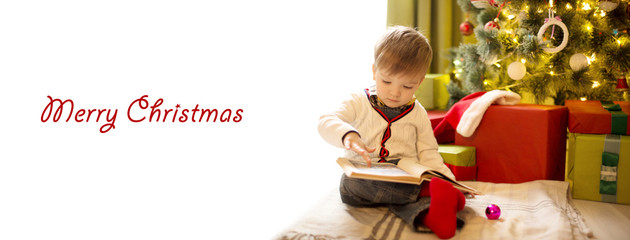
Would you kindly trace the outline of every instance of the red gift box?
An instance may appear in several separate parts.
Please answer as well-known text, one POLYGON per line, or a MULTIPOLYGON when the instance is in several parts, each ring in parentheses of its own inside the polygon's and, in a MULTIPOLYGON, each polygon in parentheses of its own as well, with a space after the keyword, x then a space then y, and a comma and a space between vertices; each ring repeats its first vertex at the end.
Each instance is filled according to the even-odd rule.
POLYGON ((594 101, 566 100, 565 103, 569 110, 569 132, 576 133, 599 134, 607 134, 630 135, 630 118, 627 117, 630 115, 630 102, 616 101, 608 104, 604 102, 594 101), (619 111, 609 110, 605 108, 613 104, 618 104, 620 108, 619 111))
POLYGON ((518 104, 513 106, 493 105, 488 108, 474 134, 467 138, 456 133, 455 140, 455 145, 476 146, 477 156, 477 181, 501 183, 518 183, 542 179, 555 180, 564 180, 568 109, 563 106, 535 105, 530 104, 518 104))
POLYGON ((436 129, 434 128, 445 118, 447 111, 445 110, 431 110, 427 111, 428 116, 431 122, 432 129, 436 129))

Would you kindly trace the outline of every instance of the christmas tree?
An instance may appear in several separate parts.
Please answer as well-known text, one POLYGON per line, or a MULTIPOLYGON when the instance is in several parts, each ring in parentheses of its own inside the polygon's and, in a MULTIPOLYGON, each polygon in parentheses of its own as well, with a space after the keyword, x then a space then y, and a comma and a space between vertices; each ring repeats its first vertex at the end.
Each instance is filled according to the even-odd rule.
POLYGON ((462 44, 449 52, 453 80, 448 87, 452 103, 473 92, 500 89, 530 95, 535 103, 542 103, 553 98, 553 104, 561 105, 568 99, 598 100, 607 101, 628 100, 628 87, 625 77, 630 69, 630 3, 617 0, 548 0, 458 0, 458 4, 468 19, 459 26, 463 35, 474 34, 477 42, 473 44, 462 44))

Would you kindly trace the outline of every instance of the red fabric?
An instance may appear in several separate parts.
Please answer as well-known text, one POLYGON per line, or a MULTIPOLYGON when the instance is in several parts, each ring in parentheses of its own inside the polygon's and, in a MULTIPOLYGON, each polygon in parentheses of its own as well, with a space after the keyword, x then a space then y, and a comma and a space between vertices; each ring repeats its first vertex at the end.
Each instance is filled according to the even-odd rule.
MULTIPOLYGON (((611 133, 611 121, 612 117, 609 111, 603 108, 600 101, 590 101, 570 100, 566 100, 565 103, 569 110, 569 124, 568 122, 569 131, 573 133, 602 134, 607 134, 611 133)), ((615 101, 614 104, 619 104, 623 112, 630 115, 630 102, 615 101)), ((628 127, 626 135, 630 135, 630 127, 628 127)), ((627 126, 630 126, 630 118, 629 116, 627 126)))
POLYGON ((419 196, 422 197, 429 197, 430 195, 430 182, 425 182, 421 184, 421 190, 419 196))
POLYGON ((439 178, 433 178, 430 182, 430 189, 431 200, 429 209, 423 221, 423 224, 433 231, 439 238, 444 239, 451 238, 455 235, 457 222, 456 217, 456 213, 464 208, 465 204, 465 198, 462 192, 456 189, 449 183, 439 178))
POLYGON ((451 143, 455 140, 455 130, 459 122, 461 117, 471 104, 478 98, 487 92, 478 92, 469 95, 463 98, 458 102, 452 106, 446 114, 444 118, 434 129, 434 135, 439 144, 451 143))
POLYGON ((477 175, 477 166, 458 166, 446 163, 445 164, 451 171, 455 176, 458 181, 471 181, 476 179, 477 175))
POLYGON ((445 118, 447 111, 445 110, 431 110, 427 111, 428 116, 431 122, 432 129, 435 129, 438 124, 445 118))
POLYGON ((497 105, 491 105, 485 113, 484 117, 476 131, 472 136, 467 138, 456 133, 455 145, 476 146, 477 181, 504 183, 518 183, 541 179, 564 180, 566 145, 566 133, 568 118, 568 107, 560 106, 521 104, 511 106, 497 105))

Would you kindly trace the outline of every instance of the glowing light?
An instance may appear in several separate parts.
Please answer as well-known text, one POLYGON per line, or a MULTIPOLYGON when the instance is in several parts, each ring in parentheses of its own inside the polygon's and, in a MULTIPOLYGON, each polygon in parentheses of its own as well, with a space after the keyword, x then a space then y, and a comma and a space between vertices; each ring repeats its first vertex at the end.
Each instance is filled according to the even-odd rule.
POLYGON ((592 88, 595 88, 600 86, 600 83, 598 81, 594 81, 592 85, 592 88))
POLYGON ((499 68, 502 66, 498 63, 495 63, 495 66, 499 68))
POLYGON ((491 84, 487 81, 484 81, 483 83, 484 85, 488 85, 491 84))
POLYGON ((506 17, 510 20, 511 20, 515 18, 515 16, 511 14, 506 17))
POLYGON ((591 10, 590 4, 589 4, 585 2, 583 2, 582 5, 582 10, 591 10))
POLYGON ((587 31, 591 31, 592 29, 590 25, 586 25, 586 27, 587 31))
POLYGON ((455 74, 455 78, 459 78, 461 76, 459 74, 455 74))
POLYGON ((618 45, 621 45, 621 43, 620 39, 617 39, 616 41, 618 45))
POLYGON ((550 75, 554 75, 554 72, 552 71, 550 71, 550 75))
POLYGON ((605 11, 601 11, 600 15, 601 17, 605 17, 606 13, 605 11))
POLYGON ((596 60, 596 57, 594 52, 590 58, 588 56, 587 59, 589 65, 596 60))
POLYGON ((585 97, 581 97, 580 99, 581 101, 585 101, 588 99, 585 97))
POLYGON ((520 60, 524 65, 526 63, 526 59, 525 58, 521 58, 520 60))
POLYGON ((549 3, 550 7, 553 7, 553 0, 549 0, 549 3))
POLYGON ((572 7, 570 3, 567 3, 565 7, 567 8, 565 9, 572 9, 572 7))

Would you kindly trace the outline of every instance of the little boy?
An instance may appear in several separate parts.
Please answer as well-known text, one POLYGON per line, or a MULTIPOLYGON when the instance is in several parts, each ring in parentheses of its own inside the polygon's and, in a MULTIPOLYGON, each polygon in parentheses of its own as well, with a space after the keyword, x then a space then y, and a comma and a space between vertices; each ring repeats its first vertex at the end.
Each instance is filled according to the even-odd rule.
MULTIPOLYGON (((432 60, 432 50, 426 38, 416 30, 405 27, 391 27, 375 45, 375 61, 372 67, 373 75, 376 85, 354 94, 334 112, 320 117, 318 129, 323 139, 332 145, 346 149, 346 158, 365 160, 370 167, 372 162, 383 162, 416 161, 455 179, 438 152, 438 145, 425 109, 416 101, 414 94, 423 80, 432 60)), ((352 178, 342 175, 340 189, 342 201, 347 204, 360 207, 381 206, 388 206, 391 211, 417 230, 423 224, 441 238, 449 238, 454 236, 457 223, 456 212, 464 208, 465 199, 463 194, 446 181, 436 178, 422 186, 352 178)))

